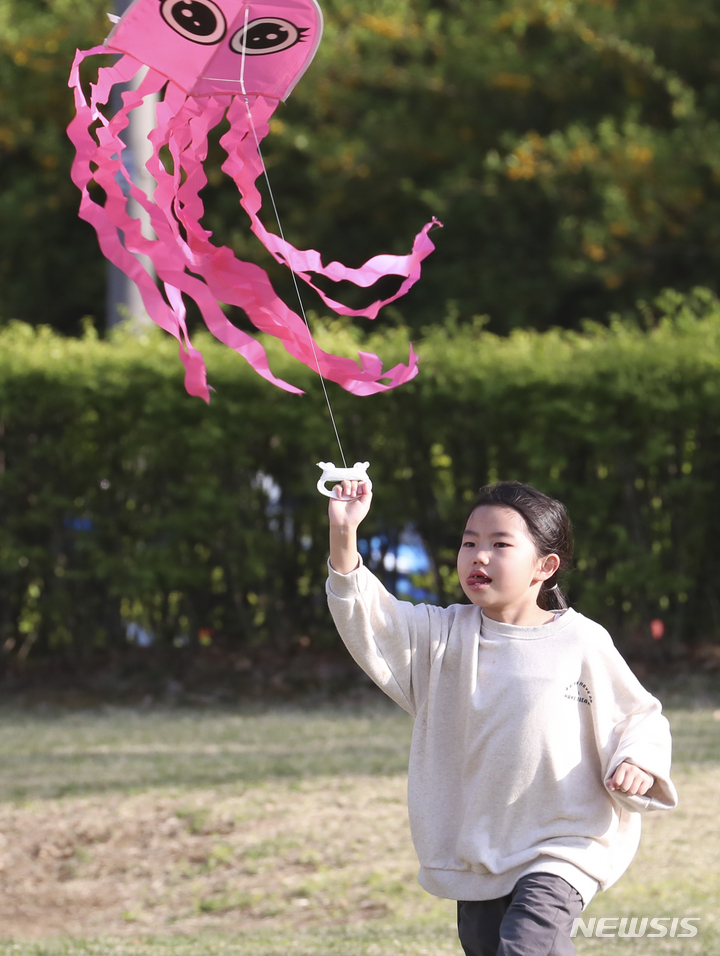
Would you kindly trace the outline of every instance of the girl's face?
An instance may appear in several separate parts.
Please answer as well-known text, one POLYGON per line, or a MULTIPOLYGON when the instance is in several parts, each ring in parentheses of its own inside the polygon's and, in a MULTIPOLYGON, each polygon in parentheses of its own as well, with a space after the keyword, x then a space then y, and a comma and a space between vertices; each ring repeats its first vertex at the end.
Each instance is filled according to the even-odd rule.
POLYGON ((542 583, 554 574, 560 563, 558 555, 539 556, 522 516, 512 508, 495 505, 484 505, 475 509, 468 520, 458 554, 457 569, 463 591, 472 603, 482 608, 489 618, 500 621, 528 626, 545 623, 549 618, 548 613, 539 608, 537 600, 542 583))

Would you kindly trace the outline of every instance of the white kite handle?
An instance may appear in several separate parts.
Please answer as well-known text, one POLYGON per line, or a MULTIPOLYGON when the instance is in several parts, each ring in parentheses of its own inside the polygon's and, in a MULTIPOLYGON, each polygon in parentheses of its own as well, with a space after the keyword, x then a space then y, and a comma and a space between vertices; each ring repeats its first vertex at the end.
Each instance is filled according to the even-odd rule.
MULTIPOLYGON (((372 483, 367 474, 368 462, 356 462, 352 468, 336 467, 333 463, 319 462, 318 467, 324 470, 317 483, 317 487, 321 494, 331 498, 337 497, 332 490, 326 489, 326 482, 331 481, 336 484, 346 480, 356 480, 364 483, 367 491, 372 489, 372 483)), ((351 497, 340 496, 341 500, 353 500, 351 497)))

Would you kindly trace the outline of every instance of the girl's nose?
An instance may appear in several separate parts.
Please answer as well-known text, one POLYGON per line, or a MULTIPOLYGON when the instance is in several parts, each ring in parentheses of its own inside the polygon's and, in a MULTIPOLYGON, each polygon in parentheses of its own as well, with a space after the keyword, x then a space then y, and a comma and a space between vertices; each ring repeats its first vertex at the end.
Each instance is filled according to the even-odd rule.
POLYGON ((487 552, 483 551, 477 551, 473 559, 473 564, 488 564, 488 556, 487 552))

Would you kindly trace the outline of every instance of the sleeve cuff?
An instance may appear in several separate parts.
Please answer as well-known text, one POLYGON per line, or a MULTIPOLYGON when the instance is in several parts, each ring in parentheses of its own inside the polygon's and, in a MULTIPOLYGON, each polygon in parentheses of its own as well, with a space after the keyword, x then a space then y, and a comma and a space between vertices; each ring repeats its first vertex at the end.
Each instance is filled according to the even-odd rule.
POLYGON ((327 591, 335 596, 341 598, 347 598, 365 590, 365 582, 366 570, 361 556, 358 565, 354 570, 347 574, 341 574, 334 569, 328 560, 328 574, 327 591))
POLYGON ((643 762, 637 761, 626 756, 615 762, 612 771, 606 775, 604 785, 608 794, 621 805, 633 812, 639 812, 657 810, 672 810, 678 805, 678 796, 674 785, 666 774, 657 769, 648 769, 652 761, 643 762), (611 791, 608 786, 616 769, 623 760, 640 767, 654 776, 654 783, 644 796, 626 794, 621 791, 611 791))

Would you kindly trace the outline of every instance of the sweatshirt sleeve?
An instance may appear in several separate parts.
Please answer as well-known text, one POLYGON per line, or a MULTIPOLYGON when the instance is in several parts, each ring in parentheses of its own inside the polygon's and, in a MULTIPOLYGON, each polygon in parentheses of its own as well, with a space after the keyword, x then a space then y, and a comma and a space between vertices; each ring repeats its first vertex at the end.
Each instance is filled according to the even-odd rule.
POLYGON ((438 643, 441 627, 440 620, 441 608, 424 605, 416 605, 396 599, 361 562, 356 570, 346 575, 339 574, 328 563, 329 575, 326 589, 330 611, 343 642, 356 662, 384 692, 414 717, 427 687, 431 656, 438 643))
POLYGON ((605 635, 599 663, 602 672, 595 681, 599 704, 596 728, 596 734, 603 758, 604 774, 604 785, 613 799, 624 808, 635 812, 674 809, 678 802, 678 795, 670 776, 672 742, 668 720, 663 714, 660 702, 642 686, 612 643, 609 635, 605 635), (644 796, 634 796, 609 790, 608 783, 623 760, 635 765, 654 776, 655 783, 644 796))

